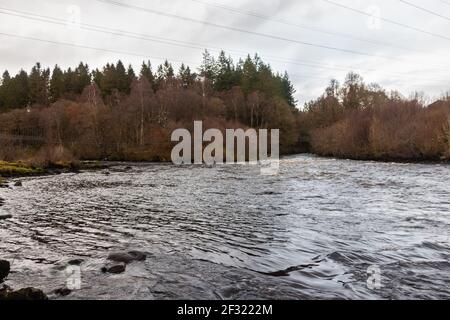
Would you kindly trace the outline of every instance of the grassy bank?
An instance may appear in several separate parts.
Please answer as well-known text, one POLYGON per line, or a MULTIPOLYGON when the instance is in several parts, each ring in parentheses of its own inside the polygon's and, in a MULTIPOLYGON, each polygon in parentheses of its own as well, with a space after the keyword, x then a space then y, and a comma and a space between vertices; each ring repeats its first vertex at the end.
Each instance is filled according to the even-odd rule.
POLYGON ((0 161, 0 177, 4 178, 8 177, 29 176, 43 174, 46 172, 44 168, 41 168, 29 165, 25 163, 19 162, 12 162, 0 161))
POLYGON ((99 161, 66 161, 45 163, 45 166, 37 166, 30 163, 22 162, 12 162, 0 161, 0 185, 5 183, 7 178, 34 176, 49 174, 55 174, 67 172, 77 172, 80 170, 99 170, 109 167, 99 161))

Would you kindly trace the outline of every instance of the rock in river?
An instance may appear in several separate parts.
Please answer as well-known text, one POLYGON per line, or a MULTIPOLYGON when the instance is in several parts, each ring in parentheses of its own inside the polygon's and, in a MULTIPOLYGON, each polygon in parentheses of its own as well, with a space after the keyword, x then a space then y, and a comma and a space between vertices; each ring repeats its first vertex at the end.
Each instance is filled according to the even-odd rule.
POLYGON ((113 253, 109 255, 107 259, 112 261, 125 263, 126 264, 130 263, 134 261, 145 261, 146 259, 146 254, 142 252, 136 251, 131 251, 129 252, 125 252, 113 253))
MULTIPOLYGON (((3 285, 3 287, 0 287, 0 301, 3 300, 48 300, 47 296, 41 290, 33 288, 25 288, 15 291, 12 290, 9 286, 3 285)), ((7 277, 10 271, 10 263, 5 260, 0 260, 0 284, 7 277)))
POLYGON ((70 289, 66 288, 59 288, 61 289, 57 289, 53 292, 56 294, 60 296, 68 296, 72 291, 70 289))
POLYGON ((7 277, 10 271, 10 264, 8 261, 4 260, 0 260, 0 283, 7 277))
POLYGON ((41 290, 33 288, 24 288, 16 291, 12 291, 11 289, 7 287, 7 288, 0 290, 0 300, 48 300, 48 297, 41 290))
POLYGON ((75 266, 79 266, 85 261, 82 259, 73 259, 69 261, 68 260, 68 265, 75 266))
POLYGON ((101 269, 103 273, 119 274, 125 272, 126 268, 127 267, 123 264, 117 264, 119 265, 115 265, 108 267, 106 266, 101 269))
POLYGON ((22 187, 22 182, 21 181, 17 181, 14 185, 16 187, 22 187))
POLYGON ((0 214, 0 220, 5 220, 13 217, 11 216, 13 215, 8 214, 0 214))

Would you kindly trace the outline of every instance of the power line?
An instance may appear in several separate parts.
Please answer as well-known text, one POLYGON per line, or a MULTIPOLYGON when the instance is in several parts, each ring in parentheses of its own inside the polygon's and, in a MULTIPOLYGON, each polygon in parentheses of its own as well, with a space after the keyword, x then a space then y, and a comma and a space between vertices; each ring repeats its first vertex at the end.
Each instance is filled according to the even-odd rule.
POLYGON ((450 21, 450 18, 446 16, 440 14, 425 8, 414 4, 407 1, 402 0, 398 0, 401 2, 407 5, 415 8, 433 15, 444 19, 450 21))
MULTIPOLYGON (((436 37, 447 40, 450 40, 450 37, 445 36, 440 34, 438 34, 422 29, 399 22, 387 18, 381 17, 377 17, 381 20, 398 26, 418 32, 436 37)), ((345 9, 365 16, 372 17, 374 16, 371 14, 358 9, 353 8, 336 2, 329 0, 321 0, 328 3, 345 9)), ((99 1, 101 0, 96 0, 99 1)))
MULTIPOLYGON (((182 41, 160 37, 156 37, 117 29, 113 29, 84 23, 77 23, 77 27, 87 30, 97 32, 120 36, 129 38, 149 41, 167 44, 170 45, 202 50, 212 48, 201 44, 182 41)), ((66 20, 47 16, 34 14, 26 12, 3 8, 0 7, 0 14, 10 15, 19 17, 40 22, 50 23, 59 25, 68 26, 66 20)), ((272 56, 267 56, 276 62, 302 66, 312 68, 339 70, 347 71, 355 68, 347 66, 340 66, 336 65, 332 66, 323 65, 322 62, 288 59, 272 56)), ((356 68, 361 71, 368 72, 378 72, 378 69, 368 69, 356 68)), ((233 49, 234 50, 225 49, 229 51, 239 52, 241 54, 249 54, 246 52, 233 49)), ((406 76, 401 74, 390 73, 391 76, 400 77, 406 76)), ((225 48, 211 47, 215 50, 220 51, 225 48)), ((429 79, 424 80, 438 81, 447 81, 445 80, 429 79)))
MULTIPOLYGON (((72 43, 66 42, 56 41, 38 38, 29 36, 25 36, 13 34, 8 33, 0 32, 0 36, 4 36, 8 37, 21 39, 51 44, 54 45, 59 45, 78 48, 86 49, 105 52, 115 53, 122 54, 144 58, 150 58, 160 60, 165 62, 166 58, 151 56, 139 53, 127 51, 118 50, 102 48, 72 43)), ((297 78, 313 78, 317 79, 326 80, 326 77, 308 76, 303 75, 291 74, 292 77, 297 78)), ((190 61, 183 61, 172 59, 170 60, 172 61, 180 63, 184 62, 195 63, 190 61)), ((329 77, 330 80, 336 77, 329 77)))
MULTIPOLYGON (((0 32, 0 36, 4 36, 8 37, 21 39, 40 42, 46 43, 54 45, 61 45, 71 47, 86 49, 106 52, 115 53, 144 58, 148 58, 155 59, 163 61, 167 60, 167 58, 158 57, 146 55, 144 54, 127 51, 118 50, 102 48, 78 44, 67 42, 56 41, 27 36, 12 34, 8 33, 0 32)), ((329 79, 326 77, 321 77, 306 75, 302 75, 292 74, 293 77, 298 78, 306 78, 325 79, 329 79)), ((185 63, 186 62, 190 63, 195 64, 195 62, 189 61, 185 61, 170 59, 170 61, 181 63, 185 63)), ((330 79, 334 77, 330 77, 330 79)))
POLYGON ((246 11, 240 10, 236 8, 217 3, 213 3, 201 0, 190 0, 190 1, 217 8, 225 10, 236 14, 250 16, 265 20, 274 22, 298 28, 312 31, 328 35, 345 38, 358 41, 372 44, 382 46, 398 49, 404 50, 411 51, 412 49, 383 42, 369 39, 362 38, 355 36, 349 34, 331 31, 315 27, 298 24, 281 18, 273 18, 270 16, 250 11, 246 11))
MULTIPOLYGON (((77 26, 81 29, 98 32, 114 35, 136 39, 162 43, 170 45, 201 50, 208 49, 214 51, 219 51, 224 50, 224 48, 204 45, 196 43, 176 40, 167 38, 151 36, 117 29, 108 28, 82 23, 78 23, 77 26)), ((38 15, 10 9, 0 8, 0 14, 15 16, 31 20, 67 26, 67 22, 65 20, 42 15, 38 15)), ((328 66, 319 65, 320 62, 285 59, 283 58, 271 56, 272 58, 277 59, 278 62, 282 62, 290 64, 295 64, 310 67, 330 69, 343 69, 347 70, 352 68, 348 67, 328 66)), ((246 55, 249 53, 240 50, 232 49, 225 49, 229 52, 235 52, 246 55)))
MULTIPOLYGON (((168 60, 165 58, 155 56, 151 56, 144 54, 127 51, 118 50, 102 48, 84 45, 77 44, 68 42, 64 42, 51 40, 28 36, 13 34, 2 32, 0 32, 0 36, 4 36, 8 37, 21 39, 34 41, 46 43, 56 45, 60 45, 79 48, 105 52, 121 54, 138 57, 144 58, 148 59, 149 58, 155 59, 163 61, 168 60)), ((185 62, 194 63, 190 61, 184 61, 173 59, 170 61, 181 63, 185 62)))
POLYGON ((299 44, 307 46, 336 51, 357 55, 380 58, 392 60, 404 61, 400 58, 382 55, 372 54, 349 49, 340 48, 332 46, 325 45, 302 41, 274 35, 243 29, 235 27, 227 26, 205 21, 164 12, 148 8, 127 4, 120 2, 109 0, 97 0, 97 1, 121 7, 123 7, 135 10, 164 16, 191 22, 197 23, 214 27, 233 31, 272 39, 286 42, 299 44))

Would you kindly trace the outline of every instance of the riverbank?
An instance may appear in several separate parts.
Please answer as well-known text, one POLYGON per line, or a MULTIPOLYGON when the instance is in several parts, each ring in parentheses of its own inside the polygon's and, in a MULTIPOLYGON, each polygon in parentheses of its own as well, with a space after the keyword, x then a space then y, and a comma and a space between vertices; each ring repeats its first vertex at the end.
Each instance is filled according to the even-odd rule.
POLYGON ((50 163, 42 167, 20 161, 12 162, 0 161, 0 186, 5 184, 7 182, 7 178, 14 178, 32 176, 36 176, 56 174, 71 172, 77 172, 81 170, 99 170, 108 168, 110 166, 98 161, 73 161, 50 163))
MULTIPOLYGON (((119 164, 124 162, 133 163, 147 163, 147 161, 129 161, 125 160, 121 161, 110 161, 104 162, 96 160, 86 160, 82 161, 73 161, 50 163, 43 167, 39 167, 28 164, 24 162, 12 162, 0 161, 0 187, 6 184, 8 178, 15 178, 31 176, 39 176, 74 172, 78 172, 82 170, 101 170, 111 168, 115 163, 119 164)), ((345 160, 362 161, 369 161, 381 163, 394 163, 417 164, 450 164, 450 158, 445 158, 440 159, 432 158, 393 158, 389 157, 383 158, 359 157, 342 157, 324 154, 302 153, 298 153, 298 155, 311 155, 319 158, 345 160)), ((151 162, 158 163, 170 163, 170 161, 160 160, 151 162)), ((287 154, 283 156, 292 156, 295 154, 287 154)))

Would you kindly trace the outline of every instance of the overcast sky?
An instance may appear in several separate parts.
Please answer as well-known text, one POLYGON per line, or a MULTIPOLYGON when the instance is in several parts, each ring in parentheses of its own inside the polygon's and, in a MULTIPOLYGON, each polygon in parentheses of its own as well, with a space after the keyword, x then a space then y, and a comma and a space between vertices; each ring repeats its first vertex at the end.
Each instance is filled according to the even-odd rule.
POLYGON ((424 91, 433 99, 450 90, 450 0, 389 0, 331 0, 348 8, 343 8, 324 0, 233 0, 117 0, 111 1, 89 0, 34 0, 0 0, 0 70, 7 69, 14 74, 22 68, 28 71, 37 60, 47 67, 57 64, 65 68, 76 65, 81 61, 88 63, 92 69, 120 59, 127 64, 131 63, 138 71, 142 60, 150 59, 154 67, 167 57, 177 68, 182 60, 196 69, 201 59, 202 48, 209 48, 214 55, 221 47, 236 60, 247 53, 257 53, 277 71, 288 71, 296 87, 299 105, 320 95, 332 77, 342 82, 347 72, 352 70, 361 74, 367 82, 376 82, 388 89, 397 89, 406 96, 416 90, 424 91), (87 25, 100 27, 110 33, 87 30, 87 25), (131 32, 128 37, 117 35, 124 32, 131 32), (357 9, 369 16, 347 9, 357 9), (47 23, 49 17, 57 23, 47 23))

